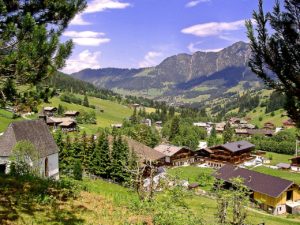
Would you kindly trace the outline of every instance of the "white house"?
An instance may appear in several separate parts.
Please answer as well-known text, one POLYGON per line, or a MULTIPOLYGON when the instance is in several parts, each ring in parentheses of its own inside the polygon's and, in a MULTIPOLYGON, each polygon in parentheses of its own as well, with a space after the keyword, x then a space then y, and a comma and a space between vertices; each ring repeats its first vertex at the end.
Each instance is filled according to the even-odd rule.
POLYGON ((59 150, 52 136, 48 127, 43 120, 38 120, 32 121, 26 120, 28 121, 22 121, 11 123, 7 129, 1 137, 0 135, 0 172, 8 173, 9 171, 10 156, 15 145, 20 141, 28 141, 32 143, 35 147, 38 152, 39 158, 40 173, 42 177, 52 178, 55 179, 59 179, 59 165, 58 154, 59 150))

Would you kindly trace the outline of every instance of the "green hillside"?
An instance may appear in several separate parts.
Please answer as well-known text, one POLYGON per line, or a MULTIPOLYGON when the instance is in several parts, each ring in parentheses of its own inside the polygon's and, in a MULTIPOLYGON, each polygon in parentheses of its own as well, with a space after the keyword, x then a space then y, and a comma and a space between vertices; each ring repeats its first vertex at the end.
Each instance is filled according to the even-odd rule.
MULTIPOLYGON (((132 113, 132 109, 124 105, 119 104, 111 101, 93 97, 89 97, 89 104, 96 106, 96 109, 85 107, 81 105, 67 103, 60 100, 59 97, 55 97, 50 100, 50 103, 45 103, 40 106, 40 109, 45 106, 53 106, 58 107, 59 103, 60 104, 65 107, 69 110, 84 111, 88 112, 91 111, 96 111, 97 124, 79 124, 80 129, 85 131, 89 134, 94 134, 98 129, 99 127, 103 128, 112 126, 110 125, 116 123, 121 123, 124 119, 129 117, 132 113), (99 111, 103 109, 103 112, 99 111)), ((75 95, 83 100, 83 95, 75 95)))

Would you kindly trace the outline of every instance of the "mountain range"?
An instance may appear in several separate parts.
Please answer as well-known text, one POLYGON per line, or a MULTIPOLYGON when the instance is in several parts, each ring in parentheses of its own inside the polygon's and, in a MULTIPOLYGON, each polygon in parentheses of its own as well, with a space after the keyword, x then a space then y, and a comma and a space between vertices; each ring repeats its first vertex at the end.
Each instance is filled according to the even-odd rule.
POLYGON ((102 69, 86 69, 70 75, 73 77, 92 83, 98 87, 109 89, 122 94, 128 94, 146 97, 158 100, 163 100, 174 103, 183 103, 206 102, 216 98, 230 96, 244 90, 253 89, 259 89, 263 87, 262 82, 250 70, 247 65, 251 53, 249 45, 243 42, 238 42, 218 52, 196 52, 193 54, 180 54, 166 58, 157 66, 147 68, 133 69, 106 68, 102 69))

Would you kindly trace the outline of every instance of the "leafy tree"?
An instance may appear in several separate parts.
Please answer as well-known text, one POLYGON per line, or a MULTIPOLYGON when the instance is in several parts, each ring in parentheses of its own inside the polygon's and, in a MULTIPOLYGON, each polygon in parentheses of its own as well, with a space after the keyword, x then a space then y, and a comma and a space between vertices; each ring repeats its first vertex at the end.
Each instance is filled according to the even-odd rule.
POLYGON ((253 72, 263 79, 268 86, 285 95, 286 99, 285 109, 287 110, 289 116, 296 122, 298 127, 300 127, 300 78, 299 80, 300 69, 299 65, 300 59, 300 21, 299 16, 300 8, 300 4, 298 0, 284 0, 284 9, 283 11, 278 0, 276 3, 272 12, 265 14, 263 8, 263 1, 259 0, 259 7, 258 11, 253 13, 253 17, 257 26, 255 33, 252 22, 250 20, 246 22, 252 55, 249 65, 253 72), (268 31, 269 26, 272 31, 268 31))
POLYGON ((11 165, 11 169, 10 173, 13 175, 27 175, 29 174, 38 175, 39 171, 39 154, 37 150, 33 144, 29 141, 20 141, 18 142, 17 142, 12 151, 11 161, 12 161, 11 165))

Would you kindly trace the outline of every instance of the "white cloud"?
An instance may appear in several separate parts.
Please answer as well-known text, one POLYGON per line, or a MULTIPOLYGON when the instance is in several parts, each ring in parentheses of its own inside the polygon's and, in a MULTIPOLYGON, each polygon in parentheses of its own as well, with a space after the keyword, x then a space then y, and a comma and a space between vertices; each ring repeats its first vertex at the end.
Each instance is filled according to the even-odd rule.
POLYGON ((144 58, 143 61, 142 60, 139 64, 139 68, 140 66, 141 68, 154 66, 158 64, 158 60, 162 58, 161 57, 164 55, 160 52, 157 52, 151 51, 147 53, 144 58))
POLYGON ((228 22, 214 22, 199 24, 189 27, 182 29, 181 33, 187 34, 191 34, 200 37, 217 36, 222 35, 222 32, 239 30, 245 27, 245 21, 243 20, 238 20, 240 21, 228 22))
POLYGON ((70 25, 90 25, 91 23, 86 21, 83 19, 83 15, 81 14, 79 14, 75 16, 70 23, 70 25))
POLYGON ((119 0, 93 0, 89 2, 87 8, 80 14, 76 15, 72 21, 71 21, 70 25, 90 25, 91 23, 87 21, 82 17, 86 14, 101 12, 110 9, 124 9, 132 5, 130 3, 122 2, 119 0))
POLYGON ((199 41, 195 43, 190 43, 188 46, 188 50, 192 53, 201 51, 199 52, 218 52, 224 49, 222 48, 217 48, 205 49, 197 47, 197 45, 201 44, 202 42, 203 41, 199 41))
POLYGON ((67 37, 71 37, 76 44, 83 46, 98 46, 102 44, 110 42, 110 39, 105 37, 105 33, 96 32, 92 31, 80 31, 82 32, 74 31, 67 31, 62 34, 67 37))
POLYGON ((95 38, 100 36, 104 36, 106 34, 104 33, 97 32, 91 31, 84 31, 80 32, 76 31, 67 31, 62 34, 67 37, 78 38, 95 38))
POLYGON ((78 56, 71 59, 67 60, 65 68, 62 71, 65 73, 69 74, 80 71, 84 69, 90 68, 93 69, 99 69, 100 67, 100 58, 101 52, 98 51, 94 52, 90 52, 89 50, 85 50, 80 53, 79 54, 78 56))
POLYGON ((218 52, 222 50, 223 50, 223 48, 209 49, 205 49, 197 47, 198 43, 199 44, 203 42, 197 42, 195 43, 190 43, 188 46, 189 51, 192 53, 199 51, 204 52, 218 52))
POLYGON ((109 9, 122 9, 126 8, 130 6, 130 3, 121 2, 118 0, 92 0, 88 5, 87 9, 83 12, 86 13, 91 13, 100 12, 109 9))
POLYGON ((195 0, 188 2, 186 5, 187 9, 188 8, 194 7, 201 3, 208 2, 210 2, 210 0, 195 0))

